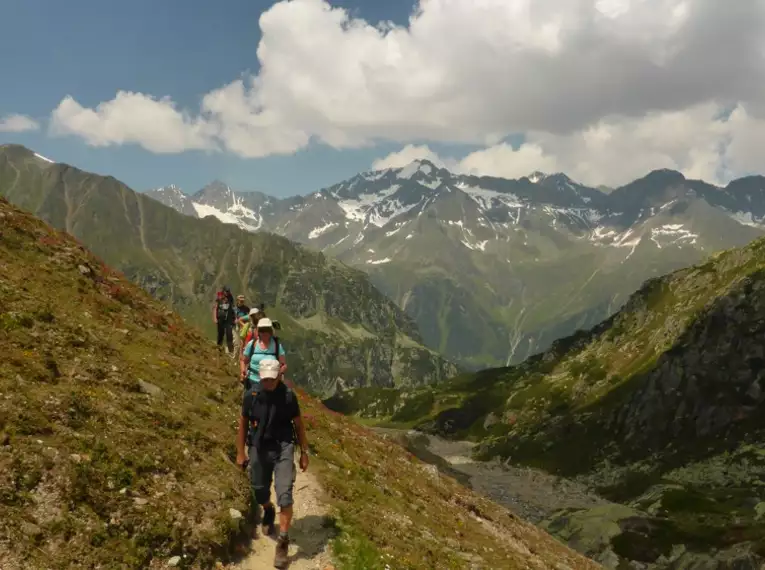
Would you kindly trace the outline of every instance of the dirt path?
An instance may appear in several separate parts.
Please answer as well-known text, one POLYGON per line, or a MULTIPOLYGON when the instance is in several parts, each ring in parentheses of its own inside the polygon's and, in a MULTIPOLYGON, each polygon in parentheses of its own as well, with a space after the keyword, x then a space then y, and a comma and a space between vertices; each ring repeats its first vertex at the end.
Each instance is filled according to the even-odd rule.
MULTIPOLYGON (((290 531, 290 570, 333 570, 329 553, 328 543, 332 536, 332 529, 325 526, 328 509, 321 499, 323 492, 319 483, 310 471, 302 472, 298 470, 294 491, 294 511, 292 527, 290 531)), ((276 541, 274 537, 261 537, 251 542, 251 552, 242 562, 235 566, 236 570, 264 570, 274 568, 273 564, 276 541)), ((272 498, 274 493, 272 488, 272 498)))

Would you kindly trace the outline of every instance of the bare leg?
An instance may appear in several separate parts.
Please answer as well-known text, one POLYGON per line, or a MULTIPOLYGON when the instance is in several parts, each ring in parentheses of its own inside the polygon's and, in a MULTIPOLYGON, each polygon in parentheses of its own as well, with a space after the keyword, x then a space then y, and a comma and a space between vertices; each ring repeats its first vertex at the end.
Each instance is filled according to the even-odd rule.
POLYGON ((291 522, 293 515, 293 507, 291 506, 280 508, 279 518, 280 530, 281 534, 286 534, 289 530, 291 522))

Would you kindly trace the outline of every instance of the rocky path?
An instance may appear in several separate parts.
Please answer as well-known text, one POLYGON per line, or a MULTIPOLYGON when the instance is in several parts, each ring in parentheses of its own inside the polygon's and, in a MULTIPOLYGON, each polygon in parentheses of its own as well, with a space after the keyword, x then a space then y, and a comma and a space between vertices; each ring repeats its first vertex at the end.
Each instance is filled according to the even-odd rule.
MULTIPOLYGON (((321 501, 322 488, 309 468, 305 473, 298 470, 294 491, 294 511, 292 527, 290 531, 290 570, 333 570, 328 544, 332 536, 332 530, 324 525, 329 508, 321 501)), ((273 537, 261 537, 251 542, 250 552, 244 560, 234 567, 238 570, 263 570, 274 568, 273 564, 276 541, 273 537)))

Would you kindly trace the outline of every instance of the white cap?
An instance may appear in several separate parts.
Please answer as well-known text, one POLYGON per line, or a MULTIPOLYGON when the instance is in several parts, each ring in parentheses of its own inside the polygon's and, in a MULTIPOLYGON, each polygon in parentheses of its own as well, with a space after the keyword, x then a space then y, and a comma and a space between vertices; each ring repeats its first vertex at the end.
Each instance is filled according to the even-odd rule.
POLYGON ((253 316, 259 313, 260 311, 260 309, 256 307, 257 308, 252 308, 249 313, 249 316, 253 316))
POLYGON ((257 324, 257 328, 272 328, 273 326, 272 321, 267 318, 263 318, 259 320, 257 324))
POLYGON ((278 360, 270 359, 265 359, 260 361, 259 366, 259 374, 261 378, 277 378, 279 374, 281 364, 278 360))

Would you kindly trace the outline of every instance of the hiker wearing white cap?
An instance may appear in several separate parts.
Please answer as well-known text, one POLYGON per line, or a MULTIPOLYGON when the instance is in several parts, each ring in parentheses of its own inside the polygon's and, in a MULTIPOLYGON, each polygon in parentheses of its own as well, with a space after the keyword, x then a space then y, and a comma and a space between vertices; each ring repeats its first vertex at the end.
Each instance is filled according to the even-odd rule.
POLYGON ((287 369, 285 351, 278 337, 273 335, 273 322, 267 318, 260 318, 257 322, 257 329, 252 339, 248 342, 243 350, 240 369, 242 381, 246 389, 254 388, 260 389, 259 363, 266 358, 276 359, 280 364, 280 374, 283 375, 287 369))
POLYGON ((276 509, 271 501, 270 488, 273 480, 277 504, 279 508, 279 535, 276 546, 274 564, 275 568, 286 568, 288 564, 289 531, 293 514, 293 491, 296 474, 294 459, 295 443, 299 444, 301 452, 299 462, 302 472, 308 468, 308 444, 297 395, 281 381, 283 364, 268 356, 259 362, 260 390, 251 389, 244 395, 236 443, 237 451, 237 465, 246 468, 249 458, 251 494, 256 520, 255 532, 253 538, 257 538, 257 522, 261 522, 263 534, 270 535, 275 532, 276 509), (258 507, 262 507, 262 518, 257 515, 258 507), (245 443, 250 453, 245 457, 245 443))

